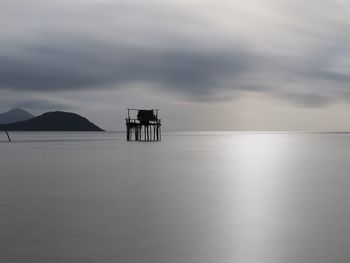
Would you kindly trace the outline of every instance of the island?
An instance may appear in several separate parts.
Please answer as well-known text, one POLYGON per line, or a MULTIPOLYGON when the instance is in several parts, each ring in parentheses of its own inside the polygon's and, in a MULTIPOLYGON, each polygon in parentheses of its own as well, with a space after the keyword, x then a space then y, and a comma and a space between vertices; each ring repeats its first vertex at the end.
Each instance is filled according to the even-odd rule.
POLYGON ((54 112, 48 112, 36 117, 29 119, 29 120, 12 123, 6 124, 0 124, 0 130, 11 131, 105 131, 99 127, 85 118, 77 114, 69 112, 56 111, 54 112))
POLYGON ((0 116, 0 124, 6 124, 24 121, 34 118, 35 116, 28 112, 22 109, 18 108, 14 108, 4 113, 1 113, 0 116))

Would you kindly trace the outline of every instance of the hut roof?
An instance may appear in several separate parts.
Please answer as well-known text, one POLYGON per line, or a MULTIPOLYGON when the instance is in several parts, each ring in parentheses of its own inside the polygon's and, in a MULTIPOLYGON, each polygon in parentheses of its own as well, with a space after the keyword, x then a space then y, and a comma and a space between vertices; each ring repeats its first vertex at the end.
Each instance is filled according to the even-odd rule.
POLYGON ((155 114, 153 110, 138 110, 137 119, 142 122, 156 121, 155 120, 157 119, 155 114))

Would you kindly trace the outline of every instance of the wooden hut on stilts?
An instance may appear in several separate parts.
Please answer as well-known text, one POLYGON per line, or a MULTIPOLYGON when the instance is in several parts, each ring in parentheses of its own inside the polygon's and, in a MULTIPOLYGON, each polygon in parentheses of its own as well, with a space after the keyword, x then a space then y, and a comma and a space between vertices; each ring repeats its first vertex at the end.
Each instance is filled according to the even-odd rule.
POLYGON ((128 109, 128 115, 126 119, 126 133, 127 141, 161 141, 161 119, 159 119, 159 109, 153 109, 149 110, 141 109, 128 109))

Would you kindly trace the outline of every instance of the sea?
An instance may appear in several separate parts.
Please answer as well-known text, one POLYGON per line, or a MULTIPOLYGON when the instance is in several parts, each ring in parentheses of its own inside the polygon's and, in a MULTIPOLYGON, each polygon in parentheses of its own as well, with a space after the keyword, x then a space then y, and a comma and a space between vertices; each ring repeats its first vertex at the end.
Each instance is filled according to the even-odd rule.
POLYGON ((74 132, 11 132, 12 143, 7 142, 6 134, 0 133, 0 262, 9 263, 116 263, 315 263, 350 263, 350 133, 216 132, 164 132, 161 142, 127 142, 123 132, 74 132))

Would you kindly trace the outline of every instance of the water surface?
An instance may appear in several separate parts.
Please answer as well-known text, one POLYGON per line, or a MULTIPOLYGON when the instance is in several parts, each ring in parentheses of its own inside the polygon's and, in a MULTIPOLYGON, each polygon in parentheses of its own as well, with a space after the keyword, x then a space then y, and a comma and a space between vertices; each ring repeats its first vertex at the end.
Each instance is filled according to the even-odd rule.
POLYGON ((197 132, 193 133, 165 133, 161 142, 126 142, 123 133, 21 133, 11 133, 14 143, 6 143, 6 136, 0 133, 0 262, 36 262, 80 262, 207 263, 243 263, 350 262, 350 134, 256 133, 197 132))

